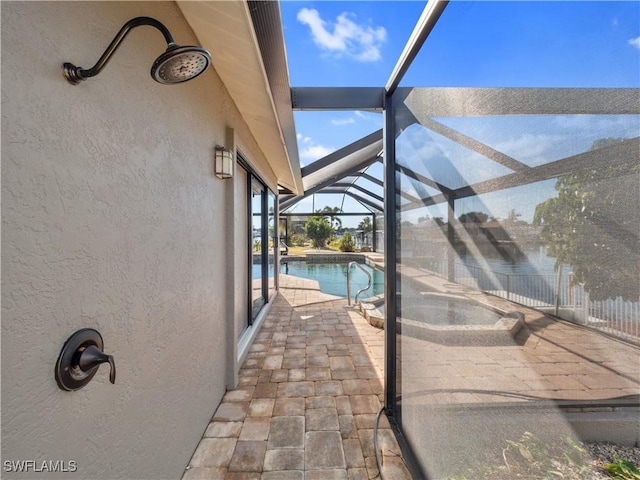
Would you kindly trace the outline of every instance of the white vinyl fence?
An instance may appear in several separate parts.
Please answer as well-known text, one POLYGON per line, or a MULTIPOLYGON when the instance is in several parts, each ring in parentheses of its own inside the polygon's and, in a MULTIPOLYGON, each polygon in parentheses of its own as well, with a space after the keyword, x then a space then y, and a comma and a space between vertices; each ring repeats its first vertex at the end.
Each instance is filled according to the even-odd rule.
MULTIPOLYGON (((581 284, 574 283, 573 273, 563 273, 562 269, 556 274, 539 274, 505 273, 488 270, 476 266, 455 262, 455 270, 454 281, 465 286, 492 294, 526 306, 531 307, 573 322, 591 327, 622 339, 640 344, 640 298, 637 302, 627 301, 620 298, 592 302, 581 284)), ((447 261, 431 261, 426 267, 442 277, 447 277, 447 261)))

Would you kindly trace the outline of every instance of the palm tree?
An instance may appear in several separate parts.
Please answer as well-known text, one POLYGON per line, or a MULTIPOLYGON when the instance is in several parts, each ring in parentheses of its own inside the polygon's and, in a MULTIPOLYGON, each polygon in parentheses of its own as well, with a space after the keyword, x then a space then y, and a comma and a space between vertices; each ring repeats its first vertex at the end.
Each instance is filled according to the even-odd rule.
POLYGON ((328 219, 333 227, 336 231, 340 229, 342 225, 341 219, 335 216, 343 211, 338 207, 332 207, 326 206, 321 210, 316 210, 316 213, 322 214, 323 217, 328 219))
POLYGON ((367 216, 368 217, 364 217, 362 221, 358 224, 358 229, 362 230, 365 235, 371 232, 373 228, 371 220, 371 218, 367 216))

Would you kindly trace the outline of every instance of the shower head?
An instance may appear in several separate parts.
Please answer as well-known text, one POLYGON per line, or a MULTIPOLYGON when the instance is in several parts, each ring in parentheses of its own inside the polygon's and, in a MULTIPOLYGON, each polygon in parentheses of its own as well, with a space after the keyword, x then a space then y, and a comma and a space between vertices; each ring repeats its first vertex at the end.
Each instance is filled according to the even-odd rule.
POLYGON ((76 85, 81 81, 99 74, 131 29, 143 25, 153 26, 159 30, 163 35, 167 44, 167 50, 156 59, 151 68, 151 75, 153 79, 162 84, 170 84, 181 83, 192 79, 204 72, 211 62, 211 57, 208 51, 201 47, 195 46, 182 46, 176 45, 168 29, 160 22, 150 17, 137 17, 130 20, 123 26, 94 66, 87 70, 69 63, 63 63, 63 75, 71 84, 76 85))
POLYGON ((203 48, 195 46, 179 46, 174 44, 169 46, 166 51, 157 58, 153 64, 151 70, 151 75, 153 79, 162 84, 171 84, 184 82, 193 79, 205 71, 211 62, 211 58, 209 52, 203 48))

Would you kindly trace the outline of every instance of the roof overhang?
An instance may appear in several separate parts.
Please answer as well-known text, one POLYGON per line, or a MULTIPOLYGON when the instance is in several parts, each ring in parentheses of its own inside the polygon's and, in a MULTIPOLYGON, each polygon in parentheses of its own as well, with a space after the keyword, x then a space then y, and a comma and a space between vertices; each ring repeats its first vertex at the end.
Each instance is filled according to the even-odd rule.
POLYGON ((239 1, 177 1, 178 6, 203 47, 211 52, 214 67, 266 158, 280 185, 294 193, 301 194, 303 190, 291 101, 284 40, 278 2, 250 2, 239 1), (261 11, 260 21, 256 21, 256 7, 261 11), (260 40, 269 37, 269 42, 260 40))

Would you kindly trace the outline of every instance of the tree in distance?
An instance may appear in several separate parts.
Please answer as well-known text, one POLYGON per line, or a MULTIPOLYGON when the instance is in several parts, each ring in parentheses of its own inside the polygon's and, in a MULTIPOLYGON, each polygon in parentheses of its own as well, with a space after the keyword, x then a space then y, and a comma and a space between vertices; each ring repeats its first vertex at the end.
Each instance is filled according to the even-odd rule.
MULTIPOLYGON (((626 300, 638 301, 640 278, 640 190, 639 186, 640 172, 640 163, 637 158, 621 163, 612 164, 608 162, 603 150, 603 160, 598 167, 567 174, 558 177, 555 187, 559 195, 537 205, 534 217, 534 224, 541 227, 541 235, 550 255, 556 258, 555 266, 556 270, 564 263, 571 266, 577 282, 584 284, 585 290, 589 292, 591 300, 601 300, 620 297, 626 300)), ((625 140, 617 138, 607 138, 595 141, 590 150, 597 150, 625 140)))
POLYGON ((325 246, 329 238, 334 234, 334 230, 330 222, 325 217, 310 217, 305 224, 304 229, 307 236, 312 241, 314 248, 321 248, 325 246))

